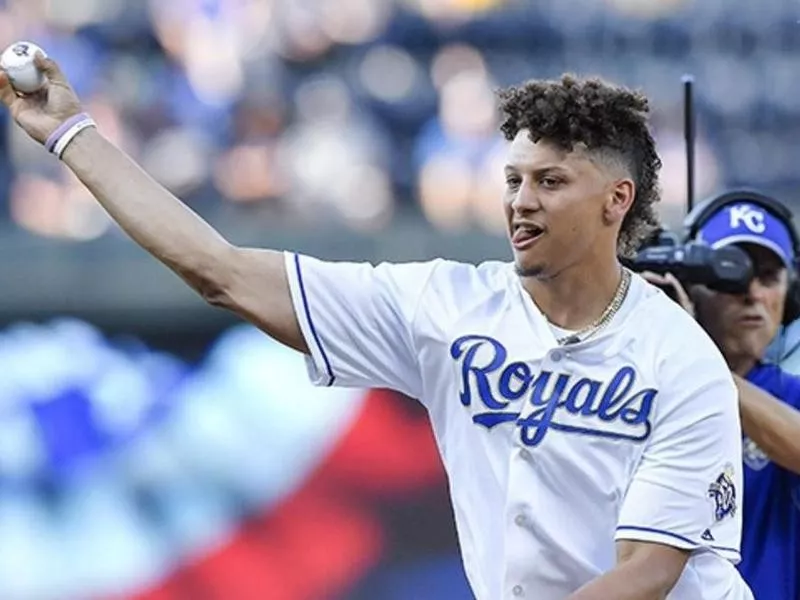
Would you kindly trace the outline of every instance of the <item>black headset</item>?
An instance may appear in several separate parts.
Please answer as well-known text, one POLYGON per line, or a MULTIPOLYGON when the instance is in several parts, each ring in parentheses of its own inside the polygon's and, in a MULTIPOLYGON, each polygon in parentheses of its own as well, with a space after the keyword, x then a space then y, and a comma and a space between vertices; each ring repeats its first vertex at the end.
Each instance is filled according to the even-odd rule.
POLYGON ((696 241, 700 230, 705 223, 723 207, 739 202, 748 202, 758 206, 779 219, 787 228, 791 239, 793 255, 792 267, 788 271, 788 287, 782 323, 786 325, 800 317, 800 235, 795 227, 792 212, 784 204, 773 198, 756 191, 748 189, 736 189, 714 196, 698 204, 686 217, 684 221, 685 234, 684 241, 696 241))

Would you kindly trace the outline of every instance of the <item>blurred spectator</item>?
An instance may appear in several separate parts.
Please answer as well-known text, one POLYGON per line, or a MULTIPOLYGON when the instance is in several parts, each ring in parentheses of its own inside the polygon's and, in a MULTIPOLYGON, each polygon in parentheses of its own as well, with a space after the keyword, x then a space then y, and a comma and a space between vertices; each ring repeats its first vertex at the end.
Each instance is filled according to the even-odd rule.
POLYGON ((296 114, 294 123, 286 130, 280 146, 281 159, 289 178, 289 185, 285 199, 287 205, 294 213, 317 222, 344 221, 356 229, 380 227, 385 224, 393 209, 394 199, 387 170, 390 159, 390 149, 384 133, 369 116, 359 112, 345 83, 335 76, 320 76, 301 83, 295 97, 296 114))
MULTIPOLYGON (((240 218, 262 220, 263 227, 343 227, 370 232, 386 227, 398 213, 411 214, 445 230, 477 227, 499 234, 500 138, 496 130, 494 88, 530 77, 555 75, 563 71, 591 72, 648 88, 656 114, 663 110, 660 142, 665 164, 663 215, 675 221, 684 195, 679 74, 687 71, 697 74, 698 116, 704 134, 698 141, 698 197, 708 188, 751 183, 796 205, 799 107, 792 100, 800 91, 791 62, 800 41, 794 9, 779 0, 749 3, 619 0, 529 3, 509 0, 152 0, 7 0, 0 5, 0 38, 33 38, 58 59, 99 118, 105 132, 119 140, 159 180, 211 218, 235 202, 240 218)), ((108 234, 110 227, 48 155, 13 131, 7 135, 8 153, 0 172, 12 172, 6 213, 17 224, 39 235, 84 240, 108 234)))
POLYGON ((498 133, 494 86, 477 51, 469 48, 445 48, 433 63, 433 79, 440 92, 439 113, 424 126, 416 143, 415 161, 419 174, 419 199, 423 212, 432 223, 444 229, 455 229, 479 225, 491 231, 499 232, 503 230, 503 217, 500 202, 503 178, 503 141, 498 133))
POLYGON ((234 109, 232 131, 233 140, 230 147, 223 150, 215 160, 213 174, 214 182, 218 193, 234 202, 248 203, 266 200, 276 201, 288 191, 286 177, 278 162, 278 147, 286 120, 286 108, 282 100, 266 94, 258 96, 251 94, 244 97, 234 109))

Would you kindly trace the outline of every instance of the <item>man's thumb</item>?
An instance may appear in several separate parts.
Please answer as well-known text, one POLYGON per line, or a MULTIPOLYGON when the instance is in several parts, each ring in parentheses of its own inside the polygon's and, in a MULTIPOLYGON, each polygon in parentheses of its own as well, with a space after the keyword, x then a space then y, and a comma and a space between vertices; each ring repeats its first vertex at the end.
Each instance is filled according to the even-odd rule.
POLYGON ((68 83, 60 68, 55 61, 47 57, 41 52, 38 50, 34 58, 34 62, 37 68, 48 77, 51 82, 54 82, 66 84, 68 83))

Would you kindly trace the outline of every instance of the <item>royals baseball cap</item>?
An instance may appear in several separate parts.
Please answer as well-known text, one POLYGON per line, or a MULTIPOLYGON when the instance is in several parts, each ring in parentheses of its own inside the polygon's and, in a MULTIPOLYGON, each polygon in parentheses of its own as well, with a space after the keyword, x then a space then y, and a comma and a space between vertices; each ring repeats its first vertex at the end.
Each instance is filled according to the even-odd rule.
POLYGON ((792 268, 795 259, 792 238, 787 224, 772 212, 757 204, 746 200, 726 204, 708 218, 698 232, 697 240, 716 248, 741 243, 751 243, 770 249, 786 264, 787 268, 792 268))

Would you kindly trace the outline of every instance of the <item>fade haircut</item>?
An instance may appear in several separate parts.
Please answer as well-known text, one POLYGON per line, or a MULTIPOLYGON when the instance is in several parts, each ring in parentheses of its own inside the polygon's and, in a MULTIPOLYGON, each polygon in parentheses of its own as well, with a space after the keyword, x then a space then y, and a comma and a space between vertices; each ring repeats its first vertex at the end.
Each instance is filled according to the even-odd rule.
POLYGON ((658 176, 662 164, 655 147, 655 143, 648 126, 649 102, 642 93, 608 83, 599 78, 580 79, 567 73, 558 80, 535 80, 499 91, 500 108, 503 118, 500 129, 507 140, 512 141, 521 130, 529 130, 533 143, 544 140, 570 153, 579 145, 585 148, 588 157, 607 166, 622 166, 635 183, 635 198, 621 225, 618 243, 618 253, 624 257, 632 257, 645 239, 659 226, 654 206, 660 199, 658 176))

